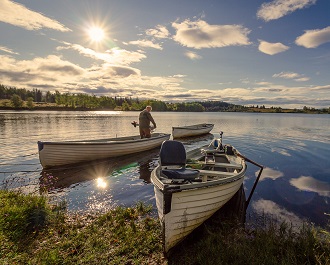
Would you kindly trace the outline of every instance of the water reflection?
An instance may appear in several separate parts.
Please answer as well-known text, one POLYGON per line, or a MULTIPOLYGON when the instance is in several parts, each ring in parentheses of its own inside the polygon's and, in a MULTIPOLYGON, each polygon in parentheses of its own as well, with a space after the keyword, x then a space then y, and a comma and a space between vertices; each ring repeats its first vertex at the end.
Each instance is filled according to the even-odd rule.
POLYGON ((152 164, 152 159, 158 155, 160 149, 156 149, 136 154, 96 161, 86 162, 82 164, 52 168, 42 170, 40 180, 40 186, 41 190, 47 189, 50 190, 67 188, 73 185, 87 181, 96 180, 98 188, 104 186, 104 182, 110 175, 117 176, 124 173, 128 168, 137 168, 140 164, 140 178, 142 178, 148 183, 150 183, 150 164, 152 164))
MULTIPOLYGON (((154 204, 153 186, 149 182, 150 171, 158 164, 158 151, 143 153, 140 157, 136 154, 130 158, 122 158, 72 167, 42 171, 38 156, 37 140, 71 140, 98 139, 118 136, 137 135, 139 130, 131 125, 131 121, 137 119, 139 112, 87 112, 27 111, 0 111, 0 139, 1 143, 0 154, 0 182, 9 188, 23 187, 27 190, 46 190, 51 196, 66 199, 70 210, 101 209, 119 204, 128 205, 140 200, 154 204), (107 187, 98 187, 98 178, 102 178, 107 187)), ((307 218, 319 225, 326 225, 330 219, 323 214, 329 211, 329 180, 330 124, 330 115, 324 115, 233 113, 189 113, 155 112, 153 116, 157 123, 157 132, 171 133, 171 126, 211 123, 215 124, 211 134, 200 137, 182 140, 187 151, 200 147, 209 143, 213 136, 218 137, 220 131, 224 131, 224 143, 232 144, 245 156, 265 166, 263 173, 251 202, 262 200, 275 203, 261 203, 256 205, 266 205, 281 212, 276 206, 286 212, 293 213, 301 219, 307 218)), ((248 167, 247 176, 244 182, 247 193, 251 190, 255 179, 252 165, 248 167)), ((254 209, 250 206, 247 210, 253 213, 254 209)))
POLYGON ((159 148, 136 154, 85 163, 68 167, 60 167, 42 171, 40 179, 40 191, 47 191, 54 201, 66 200, 69 210, 89 212, 87 211, 98 211, 103 212, 120 205, 130 206, 138 201, 146 202, 152 205, 153 191, 153 187, 150 183, 150 173, 157 163, 159 148))
POLYGON ((272 201, 263 199, 258 199, 260 200, 257 200, 252 203, 252 207, 255 211, 257 213, 262 216, 265 215, 272 217, 273 220, 278 222, 279 224, 283 222, 290 223, 294 226, 296 226, 300 225, 303 221, 303 219, 302 219, 295 214, 282 207, 276 203, 272 201))
POLYGON ((107 187, 107 183, 104 179, 99 177, 99 178, 96 179, 97 184, 97 188, 98 187, 102 189, 106 188, 107 187))
MULTIPOLYGON (((270 179, 275 180, 284 176, 284 173, 280 171, 275 170, 268 167, 265 167, 263 170, 262 174, 259 181, 262 181, 269 178, 270 179)), ((258 173, 259 172, 255 172, 255 176, 257 177, 258 173)))
POLYGON ((305 191, 314 192, 321 196, 330 197, 330 184, 327 183, 322 181, 316 180, 316 179, 309 176, 300 176, 302 177, 292 179, 289 181, 291 185, 297 188, 302 191, 305 191))
POLYGON ((148 160, 145 164, 140 164, 139 166, 139 170, 140 176, 139 178, 143 180, 143 182, 148 184, 151 183, 150 178, 151 171, 153 170, 154 166, 154 160, 148 160))

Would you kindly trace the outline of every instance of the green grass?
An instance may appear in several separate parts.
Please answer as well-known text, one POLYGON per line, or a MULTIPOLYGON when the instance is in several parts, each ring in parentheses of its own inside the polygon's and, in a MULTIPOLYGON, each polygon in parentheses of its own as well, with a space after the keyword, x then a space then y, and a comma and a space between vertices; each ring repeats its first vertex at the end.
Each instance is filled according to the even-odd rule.
POLYGON ((260 264, 275 265, 309 264, 330 265, 330 236, 329 231, 307 225, 300 228, 295 228, 284 222, 280 224, 271 220, 266 220, 266 225, 262 224, 253 227, 247 228, 236 222, 226 220, 220 224, 216 222, 207 222, 191 237, 183 244, 179 245, 171 254, 169 258, 169 264, 178 264, 182 265, 189 264, 238 264, 260 264))
POLYGON ((41 196, 25 195, 16 192, 0 190, 0 256, 0 264, 132 264, 260 264, 330 264, 330 234, 328 229, 318 229, 310 226, 306 226, 297 230, 283 222, 279 227, 275 222, 269 221, 265 224, 247 228, 231 221, 214 218, 208 221, 187 238, 183 244, 178 245, 166 259, 163 256, 161 240, 161 228, 158 220, 149 216, 152 207, 139 203, 130 208, 119 207, 105 214, 97 215, 68 215, 63 204, 52 208, 48 203, 46 198, 41 196))
POLYGON ((13 192, 0 191, 0 202, 7 204, 0 212, 0 240, 1 244, 0 251, 0 264, 162 264, 163 260, 159 222, 147 215, 151 211, 151 207, 138 203, 134 208, 119 208, 99 216, 69 216, 55 208, 51 210, 45 199, 39 196, 28 196, 13 192), (40 212, 46 213, 46 218, 42 218, 43 222, 40 222, 40 212))

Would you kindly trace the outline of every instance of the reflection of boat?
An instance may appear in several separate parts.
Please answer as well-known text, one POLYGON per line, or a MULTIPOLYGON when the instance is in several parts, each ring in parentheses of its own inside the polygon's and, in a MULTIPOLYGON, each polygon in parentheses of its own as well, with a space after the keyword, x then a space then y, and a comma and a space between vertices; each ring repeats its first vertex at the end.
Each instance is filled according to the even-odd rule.
POLYGON ((206 134, 210 132, 213 129, 214 125, 215 124, 209 124, 203 123, 205 124, 199 124, 186 126, 178 127, 172 127, 172 134, 173 138, 178 138, 196 136, 206 134))
POLYGON ((160 146, 163 141, 170 138, 170 134, 158 133, 153 133, 150 138, 141 139, 140 136, 133 136, 104 139, 80 141, 45 142, 38 141, 39 157, 42 166, 45 168, 77 163, 81 162, 120 156, 130 154, 136 153, 152 149, 160 146))
MULTIPOLYGON (((159 151, 160 150, 155 149, 146 151, 140 153, 105 159, 103 160, 91 161, 73 165, 55 167, 42 170, 40 178, 40 188, 44 191, 49 191, 53 189, 64 188, 68 187, 74 184, 106 177, 114 173, 119 173, 126 170, 126 169, 135 167, 138 168, 147 167, 150 162, 158 155, 159 151)), ((147 179, 149 178, 150 183, 150 170, 147 178, 146 172, 140 172, 140 178, 147 179)))
POLYGON ((163 230, 164 251, 167 252, 182 240, 230 200, 239 189, 241 187, 247 167, 244 159, 240 156, 239 152, 229 145, 222 145, 222 138, 212 140, 210 145, 201 149, 191 151, 186 154, 185 149, 182 143, 177 141, 165 141, 162 145, 160 152, 160 163, 152 172, 151 177, 151 181, 154 185, 155 194, 158 213, 163 230))

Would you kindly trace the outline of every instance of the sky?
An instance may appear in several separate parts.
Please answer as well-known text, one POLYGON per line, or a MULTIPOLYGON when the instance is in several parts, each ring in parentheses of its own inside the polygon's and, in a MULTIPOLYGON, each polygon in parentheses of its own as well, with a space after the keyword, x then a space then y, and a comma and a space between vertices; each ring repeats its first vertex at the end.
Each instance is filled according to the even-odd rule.
POLYGON ((154 99, 170 102, 221 101, 246 106, 256 105, 269 107, 298 108, 309 107, 330 108, 330 0, 165 0, 91 0, 32 0, 18 1, 0 0, 0 85, 54 92, 85 93, 101 96, 154 99))

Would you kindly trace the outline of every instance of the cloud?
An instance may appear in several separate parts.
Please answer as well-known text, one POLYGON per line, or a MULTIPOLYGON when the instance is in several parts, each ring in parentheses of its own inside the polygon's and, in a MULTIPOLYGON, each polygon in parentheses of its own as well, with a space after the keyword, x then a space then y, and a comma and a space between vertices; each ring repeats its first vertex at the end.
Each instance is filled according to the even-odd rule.
POLYGON ((278 19, 295 11, 299 9, 302 9, 310 6, 316 3, 316 0, 276 0, 267 3, 263 3, 257 12, 257 17, 267 22, 269 21, 278 19))
POLYGON ((330 90, 330 85, 327 85, 323 86, 316 86, 311 88, 311 90, 320 91, 329 92, 330 90))
POLYGON ((0 50, 3 51, 7 53, 19 55, 19 53, 15 52, 8 48, 3 46, 0 46, 0 50))
POLYGON ((290 72, 282 72, 278 74, 274 74, 273 77, 278 77, 286 79, 291 79, 298 78, 300 75, 296 73, 290 72))
POLYGON ((96 52, 96 51, 92 49, 86 48, 78 44, 63 43, 67 46, 63 46, 57 47, 57 50, 61 50, 70 49, 78 51, 78 52, 86 57, 90 57, 89 58, 101 60, 105 62, 113 64, 128 65, 132 63, 140 62, 141 60, 146 58, 145 54, 141 52, 133 52, 122 49, 120 49, 116 47, 106 51, 106 52, 102 53, 96 52))
POLYGON ((306 77, 304 77, 304 76, 297 73, 291 72, 280 72, 282 73, 274 74, 273 77, 275 78, 292 79, 299 82, 304 82, 310 80, 310 78, 306 77))
POLYGON ((126 65, 112 64, 103 61, 99 64, 93 63, 91 67, 83 68, 68 61, 64 60, 60 57, 55 55, 51 55, 43 58, 39 57, 29 60, 17 60, 9 56, 0 55, 0 77, 2 84, 18 87, 31 89, 36 87, 43 91, 49 91, 53 92, 57 90, 61 92, 80 93, 84 92, 104 94, 110 96, 132 97, 138 95, 140 99, 145 98, 150 99, 150 95, 154 98, 162 100, 168 91, 183 91, 181 85, 184 75, 179 74, 167 77, 159 76, 142 76, 140 70, 126 65))
POLYGON ((122 77, 136 76, 140 76, 140 71, 137 69, 132 68, 130 67, 126 67, 111 65, 110 64, 107 68, 109 73, 111 73, 111 76, 122 77))
POLYGON ((270 43, 265 41, 259 40, 259 48, 258 46, 259 51, 260 51, 267 54, 272 55, 280 53, 285 51, 289 49, 289 47, 281 43, 270 43))
POLYGON ((162 38, 160 39, 168 38, 170 34, 169 33, 169 32, 165 26, 159 25, 154 29, 150 29, 146 30, 146 34, 155 38, 162 38))
POLYGON ((153 41, 147 40, 138 40, 136 41, 130 41, 129 44, 136 45, 140 47, 148 48, 152 48, 156 49, 161 50, 163 49, 160 44, 156 43, 151 42, 153 41))
POLYGON ((320 181, 316 179, 309 176, 301 176, 301 177, 293 179, 290 180, 290 184, 300 190, 305 191, 314 192, 321 196, 330 197, 330 184, 326 182, 320 181))
POLYGON ((185 51, 185 56, 192 60, 194 60, 201 59, 202 57, 196 53, 191 51, 187 51, 186 53, 185 51))
POLYGON ((66 31, 72 31, 57 21, 49 18, 37 12, 29 10, 29 9, 22 5, 8 0, 0 0, 0 21, 29 30, 38 30, 42 28, 47 28, 59 31, 66 32, 66 31))
POLYGON ((304 34, 298 37, 295 41, 296 45, 302 46, 306 48, 315 48, 325 43, 330 42, 330 26, 323 29, 310 30, 306 30, 304 34))
POLYGON ((23 60, 19 61, 7 56, 0 56, 0 78, 3 84, 10 84, 11 86, 15 86, 19 88, 24 87, 42 87, 45 89, 51 87, 56 87, 61 88, 66 82, 76 82, 76 80, 84 76, 86 73, 84 69, 68 61, 63 60, 59 57, 54 55, 50 55, 44 58, 39 57, 32 60, 23 60))
POLYGON ((320 86, 288 86, 265 82, 259 82, 254 86, 251 84, 245 84, 249 87, 228 87, 216 90, 212 90, 214 95, 222 98, 222 100, 229 103, 247 106, 252 105, 264 105, 268 107, 275 106, 290 108, 302 108, 305 106, 309 107, 326 108, 330 105, 330 85, 320 86), (312 93, 314 89, 319 93, 312 93))
POLYGON ((303 77, 295 79, 295 81, 300 82, 305 82, 310 80, 310 78, 308 77, 303 77))
POLYGON ((215 48, 220 47, 235 46, 248 45, 250 44, 249 40, 247 36, 251 31, 239 25, 211 25, 204 21, 200 20, 194 22, 189 20, 186 20, 180 23, 174 22, 173 21, 172 25, 177 31, 173 39, 184 46, 197 49, 206 48, 215 48))

